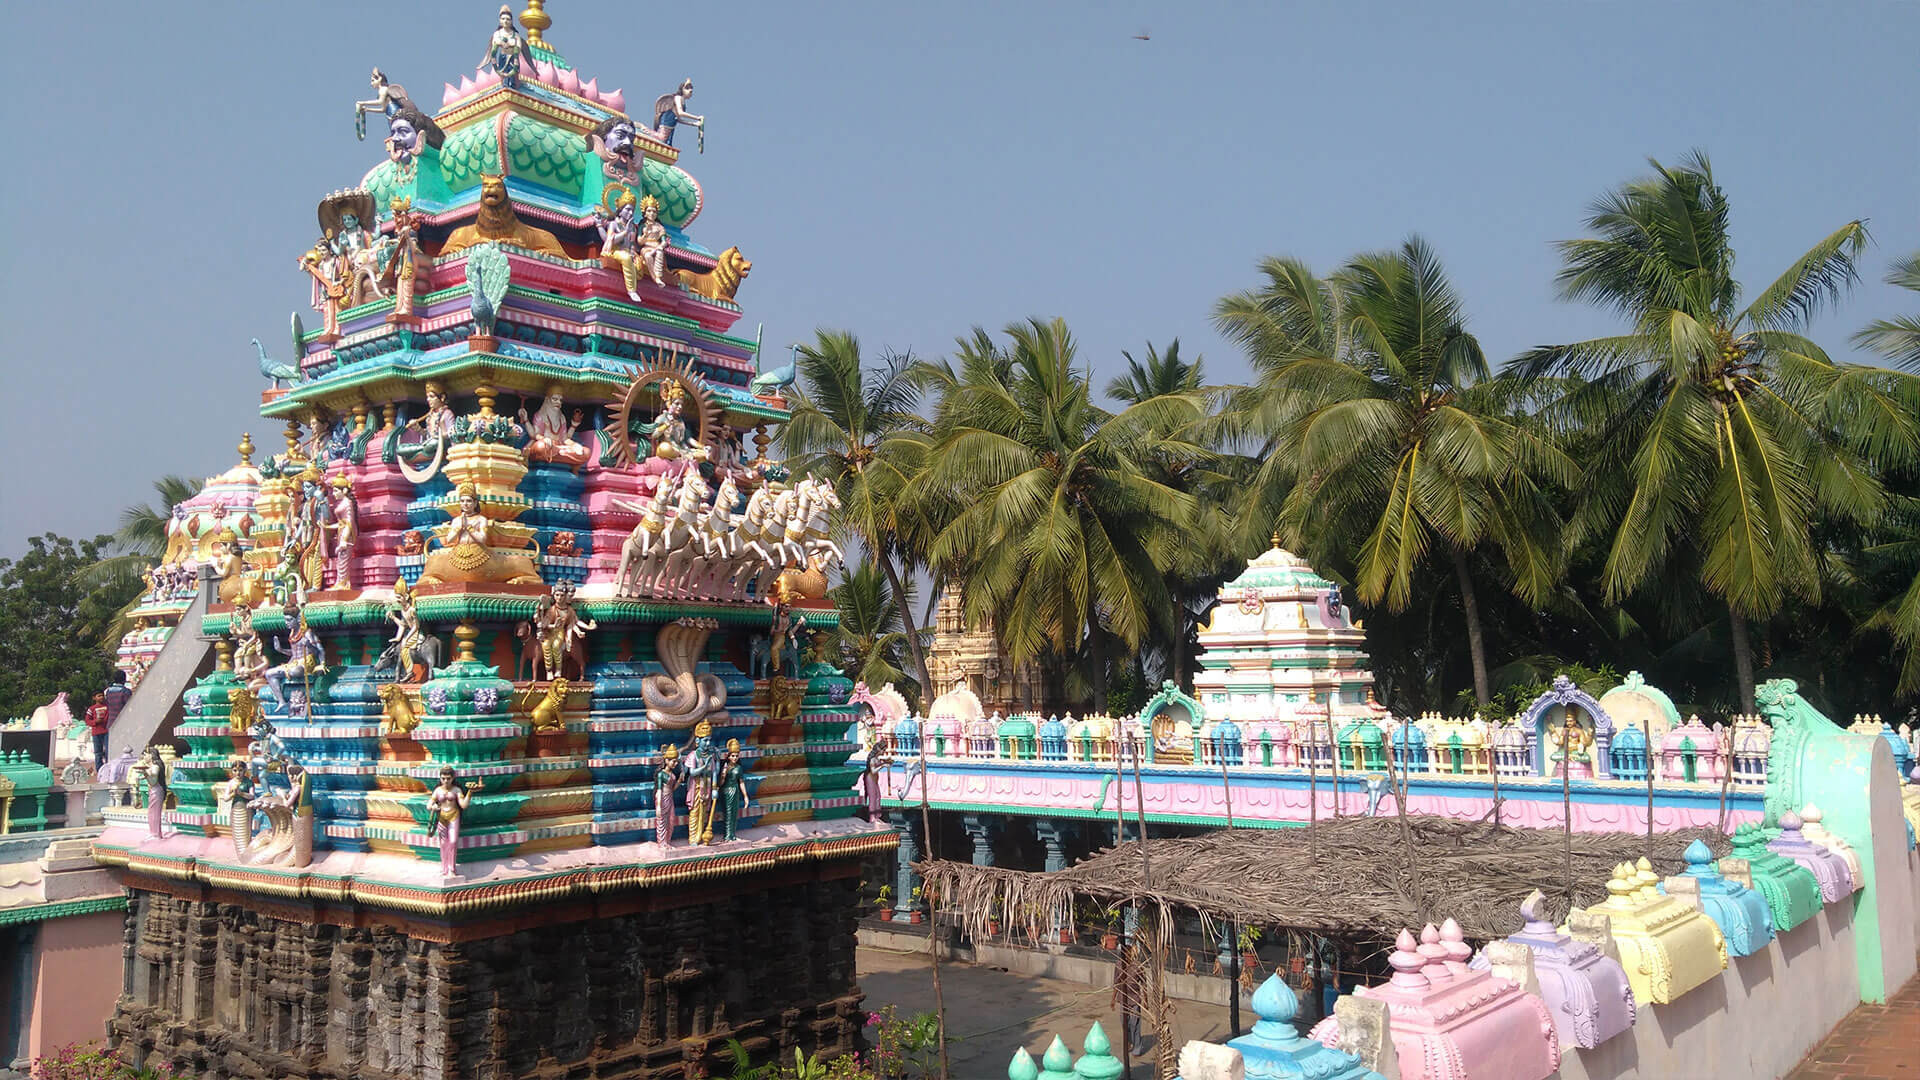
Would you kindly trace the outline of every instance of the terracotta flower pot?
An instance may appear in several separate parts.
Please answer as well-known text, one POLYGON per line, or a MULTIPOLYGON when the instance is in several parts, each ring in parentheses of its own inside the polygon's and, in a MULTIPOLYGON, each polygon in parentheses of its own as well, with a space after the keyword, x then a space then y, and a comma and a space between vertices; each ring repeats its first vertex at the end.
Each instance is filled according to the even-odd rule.
POLYGON ((1101 934, 1101 946, 1106 949, 1111 950, 1117 949, 1119 945, 1119 936, 1115 933, 1110 932, 1101 934))
POLYGON ((882 921, 892 921, 894 917, 895 913, 891 908, 881 908, 878 913, 879 917, 882 921))

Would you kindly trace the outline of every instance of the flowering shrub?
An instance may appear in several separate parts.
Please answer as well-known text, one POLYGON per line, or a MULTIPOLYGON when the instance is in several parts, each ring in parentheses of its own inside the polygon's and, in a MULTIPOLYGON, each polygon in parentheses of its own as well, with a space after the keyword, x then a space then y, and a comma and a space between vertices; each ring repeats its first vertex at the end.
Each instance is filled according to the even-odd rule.
POLYGON ((846 1055, 825 1063, 817 1057, 810 1058, 795 1050, 792 1064, 777 1062, 757 1067, 747 1065, 745 1048, 735 1040, 728 1040, 735 1064, 730 1080, 917 1080, 936 1075, 939 1049, 940 1025, 936 1014, 923 1013, 904 1020, 899 1018, 894 1006, 886 1006, 882 1011, 868 1014, 866 1022, 874 1048, 867 1053, 846 1055))
POLYGON ((106 1052, 95 1042, 84 1044, 70 1044, 51 1057, 36 1058, 28 1074, 35 1080, 184 1080, 168 1065, 137 1067, 127 1063, 116 1055, 106 1052))

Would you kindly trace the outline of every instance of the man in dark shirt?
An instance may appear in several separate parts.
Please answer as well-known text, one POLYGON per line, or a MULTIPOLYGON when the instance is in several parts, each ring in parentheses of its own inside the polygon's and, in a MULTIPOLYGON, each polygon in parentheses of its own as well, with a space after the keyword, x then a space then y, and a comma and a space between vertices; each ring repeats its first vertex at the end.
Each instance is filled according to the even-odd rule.
MULTIPOLYGON (((104 692, 104 696, 107 713, 107 721, 109 726, 116 721, 132 693, 126 685, 126 671, 116 669, 113 673, 109 685, 104 692)), ((104 731, 95 733, 96 758, 103 763, 107 750, 107 742, 104 731)))

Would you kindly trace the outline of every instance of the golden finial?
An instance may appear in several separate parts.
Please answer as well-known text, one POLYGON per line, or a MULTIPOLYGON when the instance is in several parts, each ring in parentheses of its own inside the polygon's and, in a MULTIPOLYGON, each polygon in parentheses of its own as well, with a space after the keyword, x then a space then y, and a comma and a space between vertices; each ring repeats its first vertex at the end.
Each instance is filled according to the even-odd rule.
POLYGON ((252 467, 251 456, 255 448, 250 437, 250 433, 244 433, 237 449, 241 457, 241 465, 252 467))
POLYGON ((496 390, 487 384, 476 387, 475 391, 480 410, 480 415, 484 417, 491 417, 495 415, 494 406, 496 399, 496 390))
POLYGON ((552 25, 552 19, 544 12, 544 0, 527 0, 527 6, 520 15, 519 21, 526 31, 528 42, 532 45, 550 48, 544 41, 542 33, 552 25))
POLYGON ((230 672, 232 668, 232 645, 225 638, 216 639, 215 645, 217 654, 216 665, 216 671, 230 672))
POLYGON ((459 661, 465 663, 475 662, 475 645, 478 634, 478 630, 469 623, 461 623, 454 630, 459 661))
POLYGON ((1275 549, 1281 549, 1281 537, 1276 529, 1270 536, 1271 546, 1275 549))
POLYGON ((301 427, 297 420, 289 418, 285 424, 284 435, 288 460, 303 459, 299 446, 301 427))

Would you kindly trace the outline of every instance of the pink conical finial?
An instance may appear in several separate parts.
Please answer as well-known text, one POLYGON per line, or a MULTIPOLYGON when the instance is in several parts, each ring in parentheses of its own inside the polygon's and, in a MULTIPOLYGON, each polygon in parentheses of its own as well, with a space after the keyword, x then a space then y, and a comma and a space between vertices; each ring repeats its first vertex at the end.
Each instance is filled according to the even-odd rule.
POLYGON ((1448 968, 1457 976, 1466 974, 1468 970, 1467 963, 1471 956, 1473 950, 1465 943, 1463 930, 1454 918, 1449 917, 1443 923, 1440 929, 1441 946, 1445 949, 1448 968))
POLYGON ((1453 973, 1446 967, 1447 950, 1440 943, 1439 930, 1429 922, 1421 931, 1418 952, 1424 962, 1423 972, 1431 982, 1443 981, 1451 978, 1453 973))
POLYGON ((610 109, 617 112, 625 112, 624 92, 622 88, 600 94, 600 102, 610 109))
POLYGON ((1390 984, 1408 988, 1425 988, 1429 980, 1420 972, 1425 962, 1417 950, 1417 944, 1411 930, 1403 929, 1395 939, 1395 951, 1387 958, 1394 971, 1390 984))

